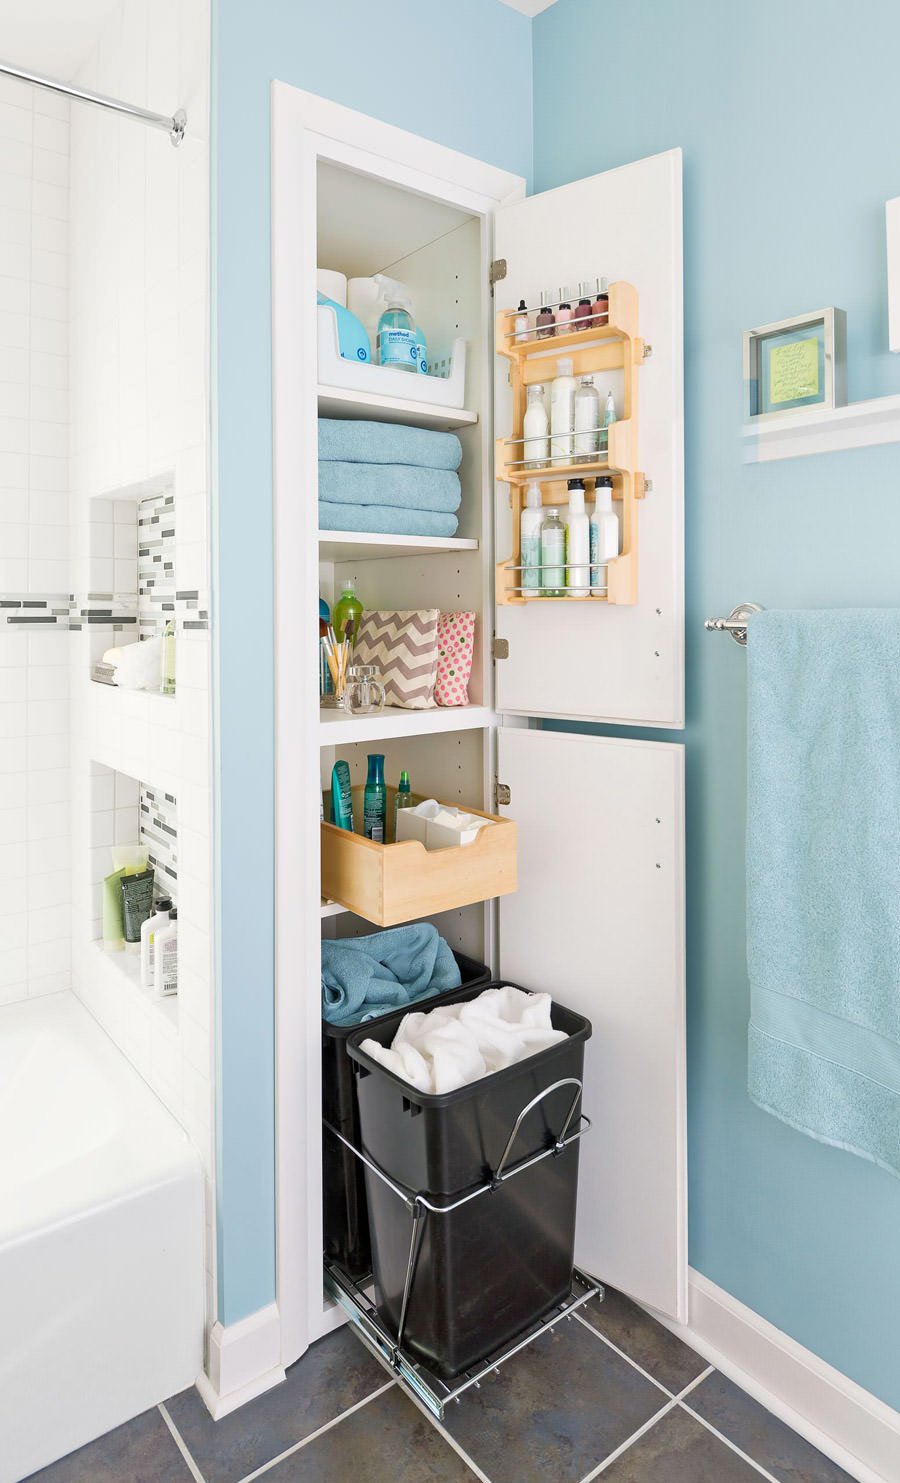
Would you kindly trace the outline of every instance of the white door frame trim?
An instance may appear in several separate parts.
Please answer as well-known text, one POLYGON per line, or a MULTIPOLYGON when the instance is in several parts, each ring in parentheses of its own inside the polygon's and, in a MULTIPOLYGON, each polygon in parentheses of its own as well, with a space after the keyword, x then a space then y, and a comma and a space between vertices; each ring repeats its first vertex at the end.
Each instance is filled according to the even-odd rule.
POLYGON ((316 320, 312 311, 316 263, 316 165, 320 157, 485 217, 526 193, 523 178, 276 80, 272 88, 273 454, 276 699, 275 703, 276 833, 275 974, 276 1032, 276 1215, 277 1301, 281 1334, 281 1365, 289 1365, 329 1326, 324 1316, 320 1270, 308 1271, 307 1254, 321 1245, 321 1168, 319 1086, 320 1030, 319 980, 318 827, 319 750, 316 629, 297 620, 318 589, 318 550, 310 538, 309 503, 300 493, 314 490, 316 478, 316 320), (278 659, 291 668, 292 684, 278 684, 278 659))

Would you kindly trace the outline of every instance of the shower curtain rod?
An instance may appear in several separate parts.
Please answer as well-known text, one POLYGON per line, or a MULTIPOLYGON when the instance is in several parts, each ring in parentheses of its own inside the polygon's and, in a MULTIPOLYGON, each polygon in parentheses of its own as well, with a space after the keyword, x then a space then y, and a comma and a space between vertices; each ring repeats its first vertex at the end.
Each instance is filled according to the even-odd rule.
POLYGON ((177 147, 184 137, 187 119, 184 109, 177 110, 173 116, 167 116, 70 84, 58 81, 4 62, 0 62, 0 73, 20 80, 135 119, 166 131, 169 135, 172 145, 177 147))

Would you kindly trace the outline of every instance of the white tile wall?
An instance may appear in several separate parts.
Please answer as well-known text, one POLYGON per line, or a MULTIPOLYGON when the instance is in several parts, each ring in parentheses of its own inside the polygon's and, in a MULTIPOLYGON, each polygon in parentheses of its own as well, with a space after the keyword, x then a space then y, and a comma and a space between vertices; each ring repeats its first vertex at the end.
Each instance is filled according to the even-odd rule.
MULTIPOLYGON (((0 90, 0 596, 68 591, 68 223, 69 111, 66 102, 21 84, 4 82, 0 90)), ((7 624, 0 609, 0 1003, 67 988, 70 981, 70 951, 68 633, 27 632, 7 624)))
MULTIPOLYGON (((190 505, 194 515, 175 544, 178 587, 209 593, 209 509, 208 0, 125 0, 108 21, 78 78, 86 86, 164 111, 183 105, 189 115, 187 137, 174 151, 166 135, 88 108, 73 110, 71 125, 70 385, 71 579, 75 593, 88 592, 104 569, 114 589, 135 572, 131 535, 117 531, 117 493, 173 473, 176 505, 190 505)), ((73 987, 187 1130, 206 1166, 210 1316, 214 1316, 212 1045, 210 662, 208 634, 192 635, 176 645, 176 696, 132 694, 89 682, 89 661, 99 637, 96 630, 68 634, 70 658, 71 770, 73 838, 73 987), (140 989, 133 957, 105 954, 95 940, 96 902, 91 880, 110 855, 101 840, 138 801, 120 797, 122 776, 147 780, 175 796, 188 833, 188 865, 179 865, 179 993, 176 1000, 156 1000, 140 989)), ((58 388, 54 331, 66 292, 40 258, 42 322, 50 327, 40 351, 44 392, 58 388)), ((0 404, 0 462, 18 459, 15 400, 7 413, 0 404)), ((61 446, 41 416, 39 476, 52 481, 61 446)), ((0 766, 6 741, 1 706, 10 706, 15 729, 23 701, 13 694, 0 705, 0 766)), ((62 189, 42 157, 43 191, 62 189)), ((4 307, 4 285, 0 281, 0 327, 17 309, 4 307)), ((53 131, 42 129, 39 150, 52 150, 53 131)), ((47 213, 59 208, 58 196, 46 195, 47 213)))

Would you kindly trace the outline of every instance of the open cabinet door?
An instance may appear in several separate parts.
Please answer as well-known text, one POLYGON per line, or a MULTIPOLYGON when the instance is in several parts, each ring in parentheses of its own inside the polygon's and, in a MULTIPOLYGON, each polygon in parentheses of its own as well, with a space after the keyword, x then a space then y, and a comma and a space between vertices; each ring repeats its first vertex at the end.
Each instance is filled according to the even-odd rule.
POLYGON ((576 1259, 584 1269, 665 1315, 687 1321, 687 1285, 683 857, 683 748, 679 745, 511 728, 498 730, 498 779, 510 789, 509 815, 518 821, 519 890, 499 902, 499 960, 503 977, 531 989, 545 991, 590 1020, 594 1031, 587 1046, 583 1106, 594 1126, 581 1141, 576 1259))
MULTIPOLYGON (((506 260, 506 276, 496 285, 496 307, 508 311, 522 298, 533 309, 546 289, 555 301, 562 284, 574 295, 579 281, 601 275, 633 285, 637 295, 637 334, 652 351, 637 369, 635 464, 652 486, 636 508, 637 604, 541 602, 497 606, 496 637, 508 642, 508 654, 496 664, 496 703, 500 712, 667 727, 683 726, 683 427, 681 150, 674 150, 519 201, 498 212, 495 225, 495 257, 506 260)), ((506 362, 497 357, 495 420, 498 440, 511 437, 513 411, 506 362)), ((496 558, 507 561, 513 549, 508 485, 496 485, 496 558)), ((538 342, 546 358, 548 382, 556 373, 556 355, 572 354, 549 339, 538 342)), ((621 370, 602 380, 601 408, 611 388, 621 409, 621 370)))

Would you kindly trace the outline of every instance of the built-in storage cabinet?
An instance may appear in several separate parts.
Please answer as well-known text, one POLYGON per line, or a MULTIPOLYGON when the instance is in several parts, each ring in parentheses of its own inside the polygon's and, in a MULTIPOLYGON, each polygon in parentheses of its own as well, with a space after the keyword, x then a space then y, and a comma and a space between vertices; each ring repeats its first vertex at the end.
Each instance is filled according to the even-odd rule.
POLYGON ((542 717, 679 727, 683 720, 681 541, 681 267, 680 154, 674 152, 528 199, 512 176, 278 84, 274 96, 274 214, 278 768, 279 1309, 285 1329, 285 1363, 338 1320, 322 1301, 320 938, 360 934, 384 923, 428 917, 456 949, 529 988, 546 990, 594 1023, 583 1103, 596 1128, 584 1142, 577 1261, 635 1297, 683 1319, 685 1279, 681 748, 671 744, 618 742, 541 730, 542 717), (334 603, 346 575, 354 576, 362 606, 476 611, 476 654, 465 708, 352 716, 317 706, 317 597, 334 603), (463 443, 458 535, 438 540, 317 529, 316 414, 453 428, 463 443), (465 407, 452 413, 398 399, 322 385, 316 371, 315 264, 355 276, 384 271, 410 285, 431 350, 463 337, 468 350, 465 407), (622 537, 606 601, 519 601, 514 589, 523 485, 537 477, 545 503, 563 503, 565 477, 612 475, 622 537), (319 823, 320 796, 339 757, 359 789, 371 751, 384 752, 387 784, 408 769, 414 793, 496 817, 474 844, 439 852, 366 842, 319 823), (525 392, 563 354, 610 379, 620 416, 595 464, 536 472, 519 467, 525 392), (541 291, 595 274, 611 281, 608 326, 524 345, 509 339, 510 312, 522 297, 534 310, 541 291), (505 277, 490 273, 493 260, 505 260, 505 277))

